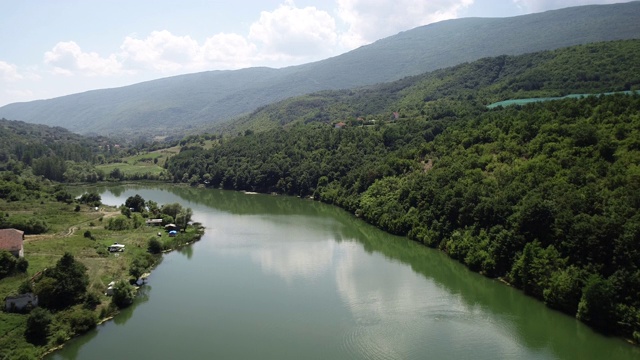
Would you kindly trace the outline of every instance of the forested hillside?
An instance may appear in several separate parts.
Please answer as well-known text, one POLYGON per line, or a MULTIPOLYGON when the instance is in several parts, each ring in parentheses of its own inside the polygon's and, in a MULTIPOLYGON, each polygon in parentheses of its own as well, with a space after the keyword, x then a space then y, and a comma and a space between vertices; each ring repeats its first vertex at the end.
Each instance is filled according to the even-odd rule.
POLYGON ((0 117, 63 127, 84 133, 137 136, 182 134, 206 126, 227 121, 279 100, 323 90, 347 89, 395 80, 489 56, 513 55, 599 41, 640 38, 640 1, 620 4, 576 7, 509 18, 470 18, 445 21, 406 31, 336 57, 313 63, 280 69, 254 68, 231 71, 213 71, 161 79, 120 88, 91 91, 47 100, 10 104, 0 108, 0 117))
MULTIPOLYGON (((569 99, 489 110, 485 104, 507 97, 637 89, 633 71, 618 76, 619 71, 639 68, 638 41, 597 44, 526 56, 486 59, 411 80, 350 93, 319 94, 323 98, 334 98, 322 112, 310 101, 299 109, 300 118, 288 118, 289 126, 227 139, 208 151, 196 146, 186 147, 167 164, 176 181, 231 189, 281 193, 314 198, 337 205, 391 233, 405 235, 428 246, 439 248, 477 272, 503 279, 554 308, 560 309, 603 331, 640 340, 640 202, 640 94, 569 99), (324 122, 322 113, 338 114, 336 120, 350 117, 340 129, 324 122), (304 118, 315 110, 320 112, 319 119, 304 118), (385 88, 390 100, 375 91, 385 88)), ((273 107, 270 114, 285 114, 284 110, 273 107)))
POLYGON ((431 119, 437 119, 450 113, 452 109, 472 111, 494 102, 509 99, 560 96, 576 93, 601 93, 609 91, 622 91, 640 88, 640 75, 636 70, 640 63, 640 41, 630 40, 590 44, 516 56, 504 56, 489 58, 392 82, 356 89, 337 91, 326 91, 292 98, 258 109, 249 115, 213 128, 233 134, 246 130, 259 131, 278 127, 296 122, 321 122, 326 123, 355 120, 359 117, 369 120, 385 121, 395 110, 408 117, 428 115, 431 119))

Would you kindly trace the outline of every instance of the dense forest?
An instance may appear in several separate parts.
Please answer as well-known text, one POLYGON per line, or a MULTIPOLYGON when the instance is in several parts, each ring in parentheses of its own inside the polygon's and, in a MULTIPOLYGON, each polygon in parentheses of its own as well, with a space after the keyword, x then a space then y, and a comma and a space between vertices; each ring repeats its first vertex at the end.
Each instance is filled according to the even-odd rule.
POLYGON ((640 41, 622 41, 583 46, 523 56, 491 58, 373 88, 344 92, 316 94, 260 110, 265 116, 260 121, 277 121, 278 116, 289 112, 283 109, 296 103, 298 117, 277 122, 288 126, 253 132, 248 127, 243 136, 223 140, 211 149, 188 145, 166 164, 175 181, 229 189, 271 192, 310 197, 339 206, 391 233, 405 235, 426 245, 443 250, 472 269, 492 277, 501 278, 552 307, 572 315, 602 331, 640 340, 640 204, 640 94, 595 96, 489 109, 484 105, 512 97, 548 96, 638 89, 638 77, 631 69, 638 69, 640 41), (309 100, 313 98, 332 99, 324 108, 309 100))

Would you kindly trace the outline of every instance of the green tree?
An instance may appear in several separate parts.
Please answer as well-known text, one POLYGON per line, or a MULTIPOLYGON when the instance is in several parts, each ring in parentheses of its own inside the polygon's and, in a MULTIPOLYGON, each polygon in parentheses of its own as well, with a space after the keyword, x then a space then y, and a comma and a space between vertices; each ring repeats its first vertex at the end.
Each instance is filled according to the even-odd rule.
POLYGON ((0 250, 0 279, 9 276, 13 275, 16 269, 17 263, 17 259, 9 252, 4 250, 0 250))
POLYGON ((563 311, 569 314, 576 314, 584 282, 582 271, 574 265, 569 267, 555 271, 551 276, 548 286, 543 292, 543 296, 545 303, 549 306, 563 311))
POLYGON ((70 253, 66 253, 58 261, 54 268, 45 271, 43 278, 36 284, 36 292, 39 297, 39 301, 41 305, 47 308, 56 310, 63 309, 83 301, 85 296, 89 281, 86 267, 75 259, 70 253))
POLYGON ((39 307, 33 310, 32 310, 28 317, 26 322, 25 337, 29 343, 37 345, 42 345, 46 344, 49 331, 49 327, 53 320, 53 318, 50 312, 43 308, 39 307))
POLYGON ((106 227, 106 229, 116 231, 121 231, 126 230, 134 228, 133 227, 132 221, 125 216, 123 215, 118 215, 118 216, 110 218, 106 227))
POLYGON ((92 206, 100 206, 101 204, 101 197, 98 193, 94 192, 87 192, 89 193, 85 193, 80 197, 79 201, 82 203, 92 206))
POLYGON ((143 212, 145 209, 145 200, 138 194, 136 194, 136 195, 128 197, 125 202, 125 206, 135 212, 143 212))
POLYGON ((140 254, 135 257, 132 262, 129 269, 129 274, 137 280, 146 272, 148 271, 153 264, 154 260, 153 255, 146 253, 144 254, 140 254))
POLYGON ((162 252, 163 248, 162 242, 158 239, 155 237, 153 237, 149 239, 148 246, 148 252, 152 254, 158 254, 162 252))
POLYGON ((178 203, 169 203, 171 204, 166 204, 162 206, 161 211, 163 214, 171 216, 175 220, 177 216, 182 210, 182 206, 178 203))
POLYGON ((135 290, 133 286, 126 281, 120 280, 115 284, 113 294, 112 300, 115 305, 119 308, 124 308, 132 304, 135 298, 135 290))
POLYGON ((610 330, 614 323, 614 290, 612 284, 607 280, 596 274, 592 274, 588 279, 583 289, 582 294, 578 307, 577 318, 602 330, 610 330))
POLYGON ((176 223, 183 231, 187 228, 188 224, 191 220, 193 213, 191 208, 183 208, 178 214, 175 219, 176 223))
POLYGON ((110 172, 109 177, 115 180, 123 180, 124 178, 124 174, 119 168, 115 168, 110 172))

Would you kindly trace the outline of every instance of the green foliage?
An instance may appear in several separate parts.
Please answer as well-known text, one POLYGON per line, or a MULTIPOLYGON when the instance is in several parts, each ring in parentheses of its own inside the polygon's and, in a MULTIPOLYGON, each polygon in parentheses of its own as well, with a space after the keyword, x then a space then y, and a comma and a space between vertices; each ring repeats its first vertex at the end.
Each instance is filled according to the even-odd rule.
POLYGON ((140 195, 136 194, 135 196, 131 196, 127 198, 124 205, 132 211, 135 212, 142 212, 146 210, 145 203, 145 201, 140 195))
POLYGON ((543 296, 545 303, 549 306, 563 311, 570 314, 575 314, 577 311, 584 284, 584 272, 577 267, 572 265, 566 268, 557 270, 552 273, 547 286, 543 292, 543 296))
POLYGON ((21 230, 28 234, 39 234, 47 232, 49 230, 49 226, 47 222, 41 218, 35 217, 11 217, 4 220, 4 226, 21 230))
POLYGON ((7 251, 3 250, 0 250, 0 279, 13 275, 19 272, 25 272, 28 266, 28 262, 24 259, 21 261, 7 251))
POLYGON ((65 253, 58 261, 55 267, 45 271, 42 278, 36 283, 35 290, 39 298, 39 304, 47 309, 58 310, 63 309, 79 303, 84 300, 89 281, 86 267, 75 259, 70 253, 65 253))
POLYGON ((96 207, 101 205, 101 197, 98 193, 94 192, 83 193, 82 195, 79 199, 79 202, 87 205, 96 207))
POLYGON ((133 260, 131 264, 129 269, 129 273, 134 279, 138 280, 144 273, 148 272, 155 262, 155 258, 151 254, 147 253, 143 253, 137 255, 133 260))
POLYGON ((163 250, 163 246, 161 241, 155 237, 151 237, 148 242, 148 252, 152 254, 158 254, 162 252, 163 250))
POLYGON ((601 329, 610 330, 614 325, 615 318, 614 315, 614 305, 611 300, 614 298, 614 289, 611 283, 598 275, 592 275, 587 279, 578 308, 577 317, 580 319, 601 329))
POLYGON ((59 313, 56 319, 58 323, 61 323, 68 327, 70 335, 81 334, 86 332, 96 327, 98 319, 97 318, 95 312, 84 308, 75 308, 71 310, 59 313))
POLYGON ((123 215, 118 215, 118 216, 110 218, 109 219, 107 224, 105 227, 106 229, 116 231, 122 231, 126 230, 133 229, 133 223, 130 219, 123 215))
POLYGON ((121 280, 115 284, 112 299, 113 303, 119 308, 123 308, 127 307, 132 304, 135 298, 135 289, 132 285, 125 281, 121 280))
POLYGON ((49 331, 49 326, 53 320, 51 313, 46 309, 39 307, 33 310, 32 310, 27 319, 25 334, 27 341, 36 345, 42 345, 46 344, 49 331))
POLYGON ((179 213, 183 210, 182 205, 178 203, 172 203, 168 204, 164 204, 161 208, 160 210, 162 214, 170 216, 174 219, 176 218, 179 213))

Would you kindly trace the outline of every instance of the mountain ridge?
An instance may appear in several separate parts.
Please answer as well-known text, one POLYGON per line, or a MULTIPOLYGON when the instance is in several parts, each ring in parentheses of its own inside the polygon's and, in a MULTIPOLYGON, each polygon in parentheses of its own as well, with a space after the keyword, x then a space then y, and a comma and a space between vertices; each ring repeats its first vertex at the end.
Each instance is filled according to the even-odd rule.
POLYGON ((259 67, 228 71, 217 70, 153 80, 124 87, 96 90, 45 100, 10 104, 0 108, 0 117, 69 128, 79 133, 120 134, 164 134, 188 130, 200 125, 224 122, 268 104, 294 96, 325 90, 346 89, 396 80, 406 77, 491 56, 520 54, 592 42, 633 38, 640 38, 640 1, 609 5, 588 5, 508 18, 467 18, 443 21, 402 32, 338 56, 312 63, 278 69, 259 67))

